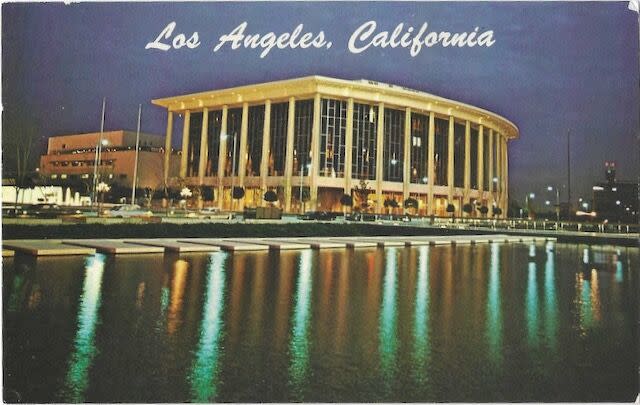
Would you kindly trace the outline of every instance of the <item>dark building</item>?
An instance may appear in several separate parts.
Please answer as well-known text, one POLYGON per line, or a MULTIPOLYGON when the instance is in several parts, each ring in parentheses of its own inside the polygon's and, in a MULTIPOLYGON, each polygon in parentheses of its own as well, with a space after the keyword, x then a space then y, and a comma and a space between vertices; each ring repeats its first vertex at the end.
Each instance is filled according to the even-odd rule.
POLYGON ((617 181, 615 162, 605 162, 605 166, 606 170, 605 174, 606 182, 598 183, 593 186, 593 209, 596 213, 597 218, 603 221, 607 220, 610 222, 634 223, 638 221, 638 184, 634 182, 617 181))

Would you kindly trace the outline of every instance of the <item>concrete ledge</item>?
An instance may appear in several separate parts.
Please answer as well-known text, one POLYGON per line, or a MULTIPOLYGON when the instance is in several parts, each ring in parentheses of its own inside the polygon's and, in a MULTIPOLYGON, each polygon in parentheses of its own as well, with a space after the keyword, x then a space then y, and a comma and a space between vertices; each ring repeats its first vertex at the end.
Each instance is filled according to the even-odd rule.
POLYGON ((132 254, 155 253, 164 253, 164 247, 138 245, 131 243, 127 243, 122 240, 110 239, 88 239, 86 240, 63 240, 63 243, 73 245, 93 248, 98 252, 110 254, 132 254))
POLYGON ((131 243, 141 245, 163 247, 168 252, 184 253, 189 252, 212 252, 219 251, 221 247, 210 245, 198 244, 190 242, 182 242, 175 239, 125 239, 124 243, 131 243))
POLYGON ((261 251, 270 250, 268 245, 240 242, 222 239, 206 238, 195 238, 193 239, 181 239, 177 242, 182 242, 198 244, 217 246, 221 249, 225 251, 261 251))
POLYGON ((87 246, 81 247, 74 245, 65 243, 64 241, 56 240, 9 240, 3 241, 3 249, 7 248, 19 253, 27 254, 35 256, 46 256, 69 255, 91 255, 96 253, 96 249, 87 246))

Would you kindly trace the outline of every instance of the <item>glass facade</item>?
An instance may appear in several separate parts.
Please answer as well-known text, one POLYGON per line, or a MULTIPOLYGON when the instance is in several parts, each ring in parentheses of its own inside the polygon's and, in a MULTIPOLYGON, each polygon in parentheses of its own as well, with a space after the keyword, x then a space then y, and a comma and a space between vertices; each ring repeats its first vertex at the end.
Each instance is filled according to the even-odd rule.
POLYGON ((320 166, 319 175, 329 177, 344 177, 345 151, 346 134, 347 112, 347 102, 333 99, 322 99, 321 106, 320 147, 320 166))
POLYGON ((353 120, 352 166, 352 177, 361 179, 370 180, 375 179, 376 173, 377 133, 377 125, 378 107, 366 104, 354 103, 353 120))
POLYGON ((466 128, 464 123, 455 122, 454 125, 454 187, 464 187, 465 147, 465 130, 466 128))
POLYGON ((428 180, 427 177, 428 143, 428 133, 429 117, 425 115, 414 113, 411 114, 411 138, 410 182, 426 184, 428 180))
POLYGON ((440 186, 447 185, 448 146, 448 120, 435 117, 435 126, 434 124, 435 134, 435 150, 433 151, 434 155, 434 165, 435 185, 440 186))
POLYGON ((207 158, 207 162, 205 172, 205 176, 217 176, 219 156, 220 141, 222 122, 222 111, 218 110, 209 112, 207 138, 208 140, 207 145, 208 149, 207 158))
POLYGON ((200 159, 201 134, 203 117, 203 112, 192 112, 190 116, 189 129, 189 143, 188 148, 187 171, 187 177, 198 176, 198 167, 200 159))
POLYGON ((314 104, 314 100, 304 100, 300 101, 296 101, 295 108, 294 144, 293 175, 300 175, 301 168, 303 175, 308 175, 309 171, 308 165, 312 163, 310 154, 314 104))
POLYGON ((477 127, 471 126, 470 131, 470 189, 478 189, 478 138, 479 132, 477 127))
POLYGON ((286 149, 286 144, 288 121, 288 115, 289 103, 284 103, 272 104, 271 108, 270 127, 270 151, 268 159, 268 176, 284 176, 286 149))
POLYGON ((246 176, 260 176, 260 167, 262 155, 262 147, 264 131, 264 118, 265 108, 263 104, 258 106, 253 106, 248 108, 248 121, 247 144, 247 151, 246 176))
POLYGON ((492 175, 490 168, 490 138, 490 130, 486 127, 483 132, 483 184, 483 190, 487 191, 491 191, 492 175))
POLYGON ((225 177, 239 174, 238 173, 240 137, 242 118, 242 108, 228 109, 227 122, 227 133, 228 137, 226 138, 227 146, 226 166, 224 173, 225 177), (233 165, 235 159, 235 168, 233 165), (234 143, 235 145, 235 151, 234 148, 234 143))
POLYGON ((404 144, 404 130, 405 112, 400 110, 384 109, 384 130, 383 169, 383 180, 388 181, 403 181, 404 144))

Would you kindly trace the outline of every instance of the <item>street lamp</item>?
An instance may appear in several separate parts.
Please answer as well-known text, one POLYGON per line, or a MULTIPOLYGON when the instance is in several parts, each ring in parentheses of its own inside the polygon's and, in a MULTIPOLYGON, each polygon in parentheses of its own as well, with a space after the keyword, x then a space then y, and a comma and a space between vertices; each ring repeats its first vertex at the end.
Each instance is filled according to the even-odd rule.
MULTIPOLYGON (((528 214, 528 218, 531 218, 530 209, 530 199, 534 199, 535 198, 535 194, 533 193, 528 193, 525 197, 525 205, 527 209, 528 214)), ((496 180, 496 178, 493 179, 496 180)))
POLYGON ((556 186, 547 186, 547 190, 549 191, 553 191, 555 188, 556 194, 556 217, 558 224, 560 220, 560 209, 559 192, 559 188, 556 186))

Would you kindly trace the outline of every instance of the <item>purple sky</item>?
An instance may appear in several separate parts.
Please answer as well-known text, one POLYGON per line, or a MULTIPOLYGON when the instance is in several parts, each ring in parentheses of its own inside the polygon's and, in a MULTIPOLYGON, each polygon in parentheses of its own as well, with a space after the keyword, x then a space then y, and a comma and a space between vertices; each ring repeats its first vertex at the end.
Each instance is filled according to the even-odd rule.
MULTIPOLYGON (((639 112, 637 15, 627 9, 627 2, 589 3, 399 3, 355 3, 159 3, 6 4, 2 6, 2 30, 3 142, 15 137, 24 123, 35 124, 42 140, 51 135, 99 130, 102 97, 108 97, 106 129, 135 129, 138 103, 143 103, 143 132, 165 133, 166 113, 149 102, 153 98, 315 74, 351 79, 364 78, 406 86, 488 109, 508 118, 520 127, 520 139, 509 144, 511 198, 522 199, 525 192, 532 191, 546 199, 546 184, 566 185, 566 132, 572 130, 572 200, 590 196, 592 181, 603 179, 603 160, 616 160, 620 179, 635 180, 640 172, 637 137, 639 112), (476 27, 494 30, 495 44, 489 48, 425 48, 413 59, 406 49, 372 48, 361 54, 350 54, 346 46, 353 31, 367 20, 376 20, 379 30, 393 30, 400 22, 417 28, 425 21, 433 31, 470 32, 476 27), (220 36, 229 32, 244 20, 248 22, 247 33, 290 32, 301 22, 308 31, 323 31, 333 45, 330 49, 272 50, 265 59, 259 58, 259 50, 212 51, 220 36), (144 49, 170 21, 177 21, 177 31, 200 33, 200 47, 163 52, 144 49)), ((8 172, 12 161, 4 160, 8 172)))

